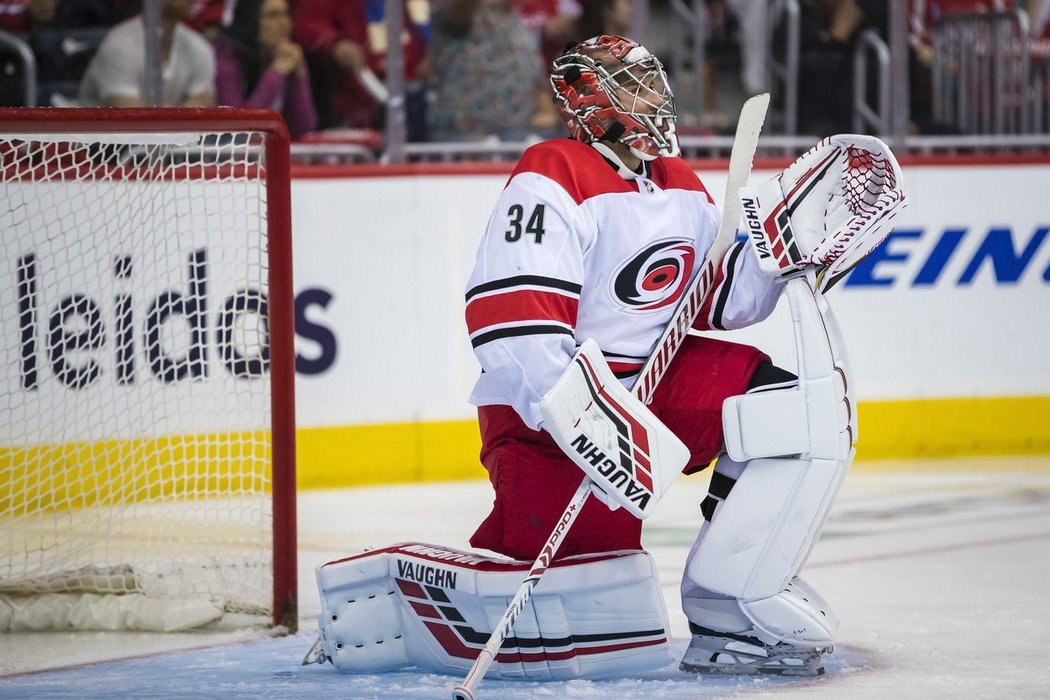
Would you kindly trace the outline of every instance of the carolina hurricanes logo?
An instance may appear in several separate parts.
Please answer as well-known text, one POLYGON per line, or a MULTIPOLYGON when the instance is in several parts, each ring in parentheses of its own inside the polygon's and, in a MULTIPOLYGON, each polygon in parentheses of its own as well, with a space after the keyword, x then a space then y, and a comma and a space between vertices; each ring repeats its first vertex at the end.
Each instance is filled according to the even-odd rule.
POLYGON ((686 239, 672 239, 655 243, 636 254, 617 269, 612 279, 610 291, 623 310, 633 313, 648 313, 674 304, 683 294, 691 276, 695 255, 693 243, 686 239))

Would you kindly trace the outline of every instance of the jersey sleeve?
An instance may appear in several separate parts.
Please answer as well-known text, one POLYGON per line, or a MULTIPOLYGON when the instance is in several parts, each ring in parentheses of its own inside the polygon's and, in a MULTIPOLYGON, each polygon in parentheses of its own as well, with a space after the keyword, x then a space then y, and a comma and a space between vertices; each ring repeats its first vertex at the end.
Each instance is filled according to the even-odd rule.
POLYGON ((530 428, 538 429, 541 419, 538 403, 564 372, 576 350, 575 329, 583 275, 584 231, 582 211, 560 185, 536 172, 520 172, 511 179, 495 207, 478 250, 476 265, 467 286, 465 319, 473 348, 483 370, 470 399, 476 405, 511 405, 530 428))
POLYGON ((729 330, 741 328, 760 322, 772 313, 785 286, 785 281, 763 273, 759 268, 756 256, 746 249, 750 246, 746 241, 736 241, 726 252, 716 277, 714 288, 701 310, 693 327, 698 330, 729 330))

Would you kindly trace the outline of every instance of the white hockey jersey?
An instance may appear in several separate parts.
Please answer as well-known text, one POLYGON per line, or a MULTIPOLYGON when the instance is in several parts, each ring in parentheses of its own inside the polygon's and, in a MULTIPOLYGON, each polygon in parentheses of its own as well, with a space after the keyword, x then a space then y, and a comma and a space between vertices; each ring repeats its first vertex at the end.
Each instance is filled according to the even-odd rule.
MULTIPOLYGON (((557 139, 534 145, 522 155, 489 220, 466 291, 466 320, 471 342, 483 370, 469 400, 475 405, 511 405, 531 429, 540 425, 539 401, 562 375, 580 343, 593 337, 616 375, 630 388, 669 321, 677 302, 698 270, 716 236, 721 213, 693 171, 679 158, 659 158, 647 164, 645 175, 624 177, 592 147, 572 139, 557 139)), ((694 327, 701 329, 736 329, 762 320, 773 310, 783 285, 759 271, 755 257, 738 242, 727 251, 714 291, 694 327)))

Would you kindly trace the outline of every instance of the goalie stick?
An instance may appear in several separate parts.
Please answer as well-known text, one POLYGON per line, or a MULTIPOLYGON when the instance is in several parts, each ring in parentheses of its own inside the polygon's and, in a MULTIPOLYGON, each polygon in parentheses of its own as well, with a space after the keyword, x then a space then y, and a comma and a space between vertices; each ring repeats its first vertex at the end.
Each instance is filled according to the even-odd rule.
MULTIPOLYGON (((738 190, 747 184, 769 100, 768 93, 751 97, 742 107, 731 152, 722 219, 716 236, 698 273, 676 308, 671 320, 640 373, 633 390, 642 403, 648 403, 659 382, 711 291, 716 274, 725 253, 734 240, 741 210, 738 190)), ((513 624, 532 596, 532 592, 554 557, 565 535, 571 527, 595 486, 589 475, 584 477, 522 584, 461 685, 455 687, 450 695, 453 700, 475 700, 474 691, 493 662, 499 649, 508 635, 513 624)))
POLYGON ((712 286, 725 253, 735 239, 741 212, 741 204, 738 193, 747 183, 769 101, 769 93, 764 93, 748 99, 741 109, 730 158, 722 217, 717 234, 698 273, 687 292, 680 301, 671 320, 640 373, 634 388, 635 395, 644 403, 648 404, 659 382, 711 292, 712 286))

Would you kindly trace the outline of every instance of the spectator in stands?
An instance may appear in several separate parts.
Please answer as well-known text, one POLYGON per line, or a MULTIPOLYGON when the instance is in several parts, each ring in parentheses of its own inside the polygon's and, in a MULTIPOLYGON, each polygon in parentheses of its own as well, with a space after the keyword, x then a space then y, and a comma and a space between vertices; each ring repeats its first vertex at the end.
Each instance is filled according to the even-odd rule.
POLYGON ((623 36, 630 36, 632 16, 632 0, 581 0, 581 13, 577 19, 575 27, 574 40, 581 41, 604 34, 623 36))
MULTIPOLYGON (((21 34, 32 50, 36 60, 37 104, 47 104, 51 95, 62 87, 68 95, 74 94, 78 82, 108 27, 129 16, 125 3, 112 0, 0 0, 0 30, 21 34)), ((0 83, 0 106, 23 106, 25 93, 23 59, 13 51, 3 50, 0 54, 0 73, 5 77, 0 83)))
POLYGON ((1030 48, 1033 58, 1045 60, 1050 56, 1050 0, 1028 0, 1027 11, 1029 22, 1031 43, 1030 48))
POLYGON ((214 42, 222 31, 222 27, 232 21, 231 14, 238 0, 194 0, 193 6, 185 22, 189 26, 202 34, 209 40, 214 42))
POLYGON ((287 0, 238 0, 231 23, 215 42, 216 62, 216 98, 220 105, 243 107, 270 108, 282 114, 293 139, 317 128, 317 119, 305 60, 300 46, 291 40, 292 26, 290 10, 287 0))
POLYGON ((579 0, 508 0, 510 6, 516 13, 534 39, 543 59, 542 72, 546 76, 548 65, 560 54, 566 43, 574 38, 577 23, 582 11, 579 0))
POLYGON ((800 49, 798 77, 798 128, 801 133, 823 136, 850 131, 852 124, 852 57, 855 40, 866 27, 865 2, 877 3, 881 0, 801 0, 800 49))
MULTIPOLYGON (((1012 0, 908 0, 909 79, 909 130, 915 133, 934 134, 954 132, 956 128, 935 119, 933 109, 933 53, 931 32, 947 15, 998 12, 1009 11, 1013 6, 1012 0)), ((889 8, 883 4, 869 3, 864 7, 866 23, 878 32, 885 40, 889 41, 889 8)))
MULTIPOLYGON (((932 60, 932 46, 929 32, 947 14, 1001 12, 1013 9, 1012 0, 909 0, 909 39, 911 44, 917 51, 919 60, 925 65, 929 65, 932 60)), ((1034 4, 1042 0, 1030 0, 1034 4)))
MULTIPOLYGON (((383 0, 298 0, 294 6, 294 36, 307 53, 315 77, 314 94, 318 97, 321 127, 344 126, 360 128, 375 128, 381 124, 382 115, 380 109, 386 97, 382 80, 386 77, 387 35, 383 0)), ((429 5, 421 0, 404 0, 402 46, 405 65, 407 129, 409 140, 422 140, 426 137, 425 96, 422 81, 425 77, 426 38, 429 31, 429 5)))
POLYGON ((16 33, 28 32, 40 18, 46 18, 49 22, 53 21, 58 0, 0 0, 0 30, 16 33))
MULTIPOLYGON (((524 30, 520 20, 504 0, 448 0, 437 7, 434 15, 430 59, 434 99, 429 113, 432 136, 435 140, 448 141, 478 140, 493 137, 509 140, 521 140, 530 131, 537 104, 538 86, 540 82, 540 59, 533 40, 524 30)), ((549 89, 545 100, 550 103, 549 89)))
MULTIPOLYGON (((205 107, 214 105, 215 59, 212 47, 202 35, 181 23, 189 14, 193 0, 161 0, 161 17, 163 32, 160 48, 162 63, 162 85, 161 106, 205 107)), ((128 107, 145 106, 145 29, 143 17, 138 15, 114 27, 106 36, 90 64, 80 86, 79 99, 82 104, 128 107)))
POLYGON ((741 64, 741 82, 746 94, 751 96, 765 92, 769 89, 767 76, 768 44, 767 26, 768 0, 726 0, 727 5, 736 17, 739 33, 739 44, 741 64))
POLYGON ((577 39, 576 34, 577 23, 583 10, 579 0, 506 0, 508 5, 522 22, 534 44, 533 52, 539 55, 538 77, 535 84, 534 102, 529 121, 530 131, 545 137, 552 137, 563 134, 563 122, 553 104, 547 77, 550 65, 569 41, 577 39))
POLYGON ((29 30, 30 26, 30 21, 29 7, 32 0, 0 0, 0 30, 11 32, 24 32, 29 30))
POLYGON ((130 0, 0 0, 0 30, 17 33, 36 31, 49 28, 99 27, 110 26, 131 16, 130 0))

